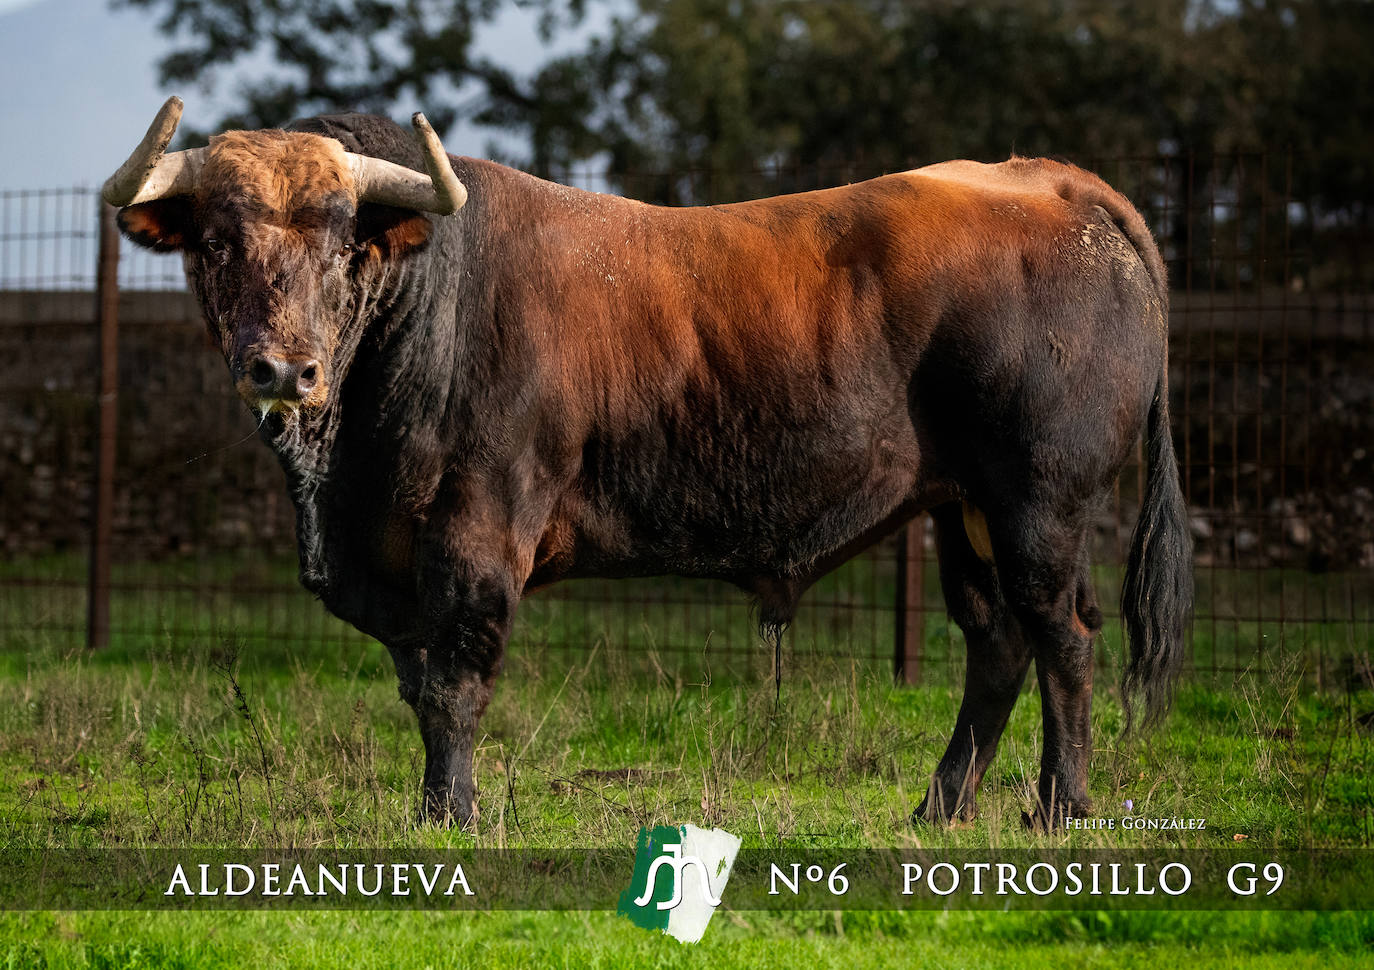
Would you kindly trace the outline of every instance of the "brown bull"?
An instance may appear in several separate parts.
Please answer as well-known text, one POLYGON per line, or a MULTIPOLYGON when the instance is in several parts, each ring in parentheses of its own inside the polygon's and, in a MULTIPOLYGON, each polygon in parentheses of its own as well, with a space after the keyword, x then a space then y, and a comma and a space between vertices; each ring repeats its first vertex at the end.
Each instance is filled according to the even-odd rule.
POLYGON ((678 574, 726 579, 758 597, 765 631, 775 638, 815 579, 924 510, 934 515, 947 608, 968 639, 965 696, 951 740, 917 816, 966 819, 1032 659, 1037 663, 1044 731, 1038 810, 1042 822, 1086 811, 1093 639, 1101 624, 1086 557, 1094 513, 1144 429, 1150 471, 1122 597, 1131 650, 1125 687, 1160 715, 1179 664, 1191 595, 1190 550, 1166 411, 1166 282, 1158 251, 1132 205, 1094 176, 1066 164, 1018 158, 995 166, 956 161, 834 189, 725 206, 671 209, 565 188, 486 161, 448 157, 418 115, 418 145, 387 120, 353 115, 307 119, 285 131, 225 132, 197 151, 163 154, 181 109, 174 98, 106 191, 129 238, 148 247, 183 250, 189 279, 238 388, 283 464, 297 512, 302 582, 334 612, 387 645, 426 745, 424 808, 431 818, 469 822, 477 808, 471 766, 476 724, 490 697, 518 602, 529 590, 571 577, 678 574))

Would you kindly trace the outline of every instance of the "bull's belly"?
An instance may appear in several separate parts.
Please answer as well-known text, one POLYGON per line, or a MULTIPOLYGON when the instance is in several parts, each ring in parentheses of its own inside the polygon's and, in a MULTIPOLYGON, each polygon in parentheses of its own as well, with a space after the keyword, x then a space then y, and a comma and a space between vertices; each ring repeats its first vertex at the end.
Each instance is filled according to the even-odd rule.
POLYGON ((901 506, 923 491, 914 439, 884 441, 867 454, 840 461, 818 459, 803 467, 712 480, 694 473, 663 477, 652 491, 634 493, 587 504, 569 577, 682 575, 735 580, 744 576, 799 576, 882 525, 901 506))

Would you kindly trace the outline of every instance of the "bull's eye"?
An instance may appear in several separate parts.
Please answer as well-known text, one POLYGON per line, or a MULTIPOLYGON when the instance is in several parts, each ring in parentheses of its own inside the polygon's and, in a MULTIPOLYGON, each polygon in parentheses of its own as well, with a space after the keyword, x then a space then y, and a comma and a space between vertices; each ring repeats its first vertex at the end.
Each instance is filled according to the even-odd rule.
POLYGON ((220 256, 224 254, 227 247, 223 240, 216 237, 207 237, 203 243, 205 250, 210 254, 216 256, 220 256))
POLYGON ((337 258, 344 260, 348 259, 357 251, 357 247, 351 243, 346 243, 340 247, 336 254, 337 258))

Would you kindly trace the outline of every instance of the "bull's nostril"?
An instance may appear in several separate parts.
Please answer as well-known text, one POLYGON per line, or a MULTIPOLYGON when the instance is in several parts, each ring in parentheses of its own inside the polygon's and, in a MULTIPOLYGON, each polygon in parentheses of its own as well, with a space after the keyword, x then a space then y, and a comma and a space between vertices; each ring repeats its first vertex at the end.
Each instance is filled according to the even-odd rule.
POLYGON ((254 360, 250 366, 249 373, 250 378, 255 385, 260 388, 270 388, 276 383, 276 370, 265 358, 259 357, 254 360))
POLYGON ((302 368, 297 379, 297 387, 300 394, 304 396, 314 389, 318 379, 318 364, 314 361, 309 361, 302 368))

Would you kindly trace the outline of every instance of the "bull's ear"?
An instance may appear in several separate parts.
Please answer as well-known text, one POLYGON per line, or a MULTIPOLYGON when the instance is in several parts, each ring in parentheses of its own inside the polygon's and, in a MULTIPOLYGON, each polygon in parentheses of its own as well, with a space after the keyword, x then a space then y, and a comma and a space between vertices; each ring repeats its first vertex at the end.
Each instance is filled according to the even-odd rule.
POLYGON ((184 249, 193 237, 192 232, 193 227, 191 201, 181 195, 167 198, 131 205, 120 210, 117 216, 118 226, 130 240, 139 245, 162 252, 184 249))
POLYGON ((356 224, 355 237, 359 247, 382 259, 397 259, 422 251, 429 242, 433 227, 429 219, 412 210, 377 204, 365 203, 359 207, 356 224))

